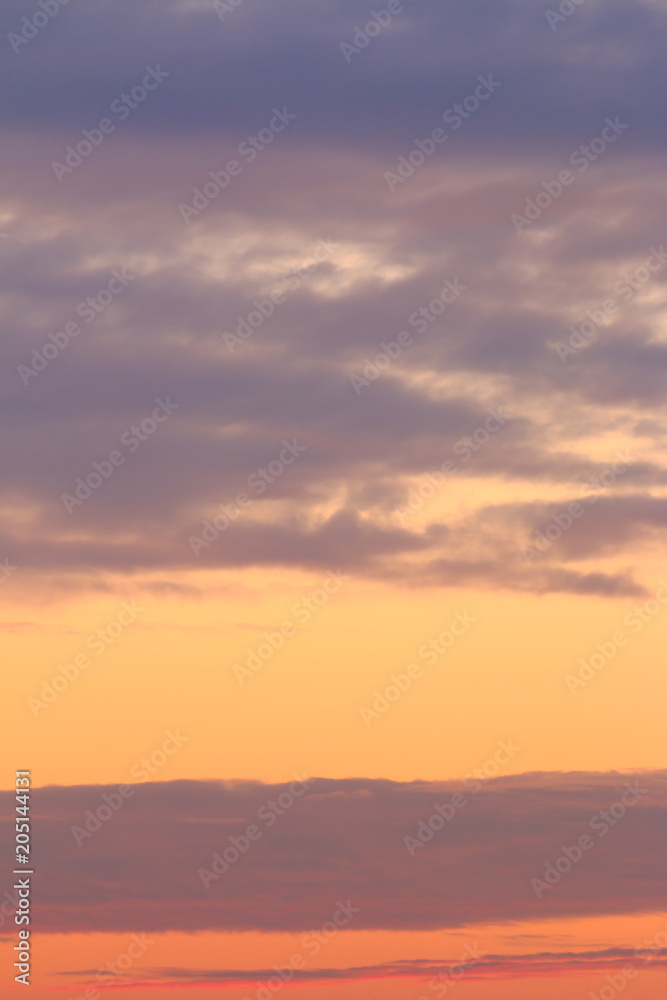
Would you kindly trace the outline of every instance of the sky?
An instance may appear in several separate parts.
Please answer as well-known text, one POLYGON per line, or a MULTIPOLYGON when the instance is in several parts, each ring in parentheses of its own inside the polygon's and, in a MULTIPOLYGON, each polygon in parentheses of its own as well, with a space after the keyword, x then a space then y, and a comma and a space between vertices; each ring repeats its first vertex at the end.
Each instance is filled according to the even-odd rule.
POLYGON ((662 1000, 667 965, 665 696, 667 439, 667 216, 664 179, 667 5, 663 0, 382 0, 372 8, 358 0, 6 0, 0 13, 3 163, 0 172, 0 408, 0 643, 2 654, 0 956, 3 990, 16 992, 15 770, 30 770, 31 859, 30 988, 34 999, 98 1000, 105 995, 193 1000, 212 988, 231 1000, 442 1000, 615 1000, 662 1000))

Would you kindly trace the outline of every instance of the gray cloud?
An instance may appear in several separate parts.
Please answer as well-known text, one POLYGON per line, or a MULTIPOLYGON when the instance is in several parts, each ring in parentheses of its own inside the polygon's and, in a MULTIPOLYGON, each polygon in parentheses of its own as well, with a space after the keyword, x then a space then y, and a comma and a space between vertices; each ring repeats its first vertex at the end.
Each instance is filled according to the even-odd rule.
MULTIPOLYGON (((614 288, 667 234, 659 113, 662 100, 664 12, 645 3, 586 3, 555 33, 541 11, 516 0, 415 4, 348 66, 337 48, 367 11, 357 2, 327 5, 327 19, 309 3, 266 6, 247 0, 222 24, 213 11, 145 0, 127 8, 95 1, 84 8, 68 7, 18 54, 4 53, 20 99, 4 118, 7 153, 0 190, 6 240, 1 241, 2 419, 11 432, 1 444, 0 545, 32 576, 59 566, 71 586, 109 573, 243 565, 328 567, 338 562, 367 575, 440 585, 458 583, 611 595, 642 592, 646 583, 603 561, 621 551, 630 563, 648 542, 664 538, 662 449, 667 355, 661 323, 667 266, 624 302, 614 288), (623 481, 530 574, 516 555, 527 533, 551 515, 551 500, 487 505, 485 497, 501 485, 566 486, 572 497, 607 464, 589 442, 609 430, 638 443, 637 457, 623 481), (425 531, 390 520, 413 483, 436 467, 500 405, 513 419, 455 475, 476 487, 467 517, 440 515, 425 531), (226 536, 225 555, 213 546, 194 561, 186 537, 294 436, 309 450, 226 536), (90 158, 59 184, 49 165, 150 62, 161 61, 172 75, 90 158), (504 79, 492 101, 393 194, 382 178, 483 71, 504 79), (298 119, 187 227, 177 211, 277 104, 298 104, 298 119), (523 233, 515 233, 509 217, 567 164, 571 151, 594 136, 607 114, 626 115, 631 128, 523 233), (70 518, 60 497, 116 446, 121 434, 168 394, 180 404, 175 416, 70 518), (329 235, 339 247, 232 356, 221 338, 329 235), (104 288, 114 267, 137 274, 126 290, 25 386, 17 370, 77 315, 77 304, 104 288), (620 309, 586 349, 562 363, 553 346, 612 295, 620 309), (392 366, 357 396, 349 380, 405 329, 415 337, 392 366), (437 296, 447 277, 469 286, 444 315, 420 331, 413 317, 437 296), (467 551, 455 545, 454 530, 466 523, 467 551), (125 41, 113 61, 104 55, 122 33, 125 41), (571 562, 589 557, 599 563, 579 570, 571 562)), ((24 10, 11 0, 1 15, 9 32, 24 10)))
MULTIPOLYGON (((464 977, 466 982, 548 977, 556 975, 604 974, 628 967, 662 969, 667 966, 667 951, 659 949, 637 953, 630 949, 617 948, 585 952, 550 952, 502 955, 477 954, 480 950, 476 943, 468 951, 462 963, 459 955, 447 960, 404 960, 372 966, 289 970, 290 980, 294 985, 317 982, 331 983, 405 979, 430 980, 437 984, 453 985, 464 977)), ((233 986, 252 986, 275 977, 276 969, 242 970, 230 969, 204 970, 164 968, 158 969, 138 969, 134 974, 135 981, 144 985, 167 986, 194 986, 215 983, 233 986)), ((67 976, 92 974, 93 970, 60 973, 67 976)))
MULTIPOLYGON (((361 909, 355 917, 355 928, 421 929, 536 917, 642 912, 660 907, 664 892, 665 773, 633 774, 531 774, 480 782, 440 783, 318 779, 269 825, 259 810, 289 788, 289 783, 175 781, 143 784, 89 836, 80 833, 92 814, 117 788, 111 786, 47 787, 33 791, 34 850, 40 859, 40 879, 35 885, 35 913, 40 931, 247 929, 307 930, 322 923, 323 900, 350 899, 361 909), (595 846, 539 899, 530 884, 583 834, 590 834, 595 846), (211 873, 215 852, 222 853, 254 823, 262 835, 206 889, 199 868, 211 873), (415 838, 438 804, 448 803, 460 791, 466 801, 432 838, 410 854, 405 837, 415 838), (619 818, 617 806, 626 785, 643 790, 637 803, 619 818), (72 828, 79 827, 79 847, 72 828)), ((0 794, 5 824, 13 816, 11 793, 0 794)))

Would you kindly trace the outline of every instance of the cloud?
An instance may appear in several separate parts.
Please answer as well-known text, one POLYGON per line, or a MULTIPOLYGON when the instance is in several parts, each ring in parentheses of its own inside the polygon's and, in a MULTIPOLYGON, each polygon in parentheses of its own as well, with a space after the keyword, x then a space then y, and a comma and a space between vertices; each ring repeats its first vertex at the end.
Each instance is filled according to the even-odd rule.
MULTIPOLYGON (((0 187, 2 371, 0 415, 12 431, 1 444, 0 551, 23 570, 11 584, 17 597, 58 566, 65 588, 110 587, 112 575, 158 572, 165 578, 188 569, 260 566, 329 569, 340 560, 350 570, 375 579, 615 596, 646 593, 647 582, 628 569, 664 538, 666 333, 667 265, 643 278, 642 264, 667 231, 662 131, 653 126, 663 102, 665 10, 639 1, 584 4, 557 32, 527 0, 413 4, 347 66, 339 48, 369 11, 355 0, 264 4, 246 0, 222 23, 208 5, 143 0, 126 8, 95 0, 83 7, 67 6, 19 53, 4 53, 19 100, 0 119, 7 150, 0 187), (627 475, 531 573, 518 556, 527 531, 554 510, 553 491, 559 484, 571 499, 613 459, 612 435, 637 454, 627 475), (468 485, 464 503, 441 507, 421 528, 391 518, 413 489, 500 406, 512 415, 500 433, 456 466, 456 481, 468 485), (283 438, 307 444, 307 454, 264 492, 219 544, 194 557, 187 538, 247 486, 248 476, 274 458, 283 438), (497 93, 392 193, 384 177, 484 73, 503 81, 497 93), (109 112, 109 104, 158 61, 170 76, 71 173, 58 182, 50 164, 109 112), (180 409, 83 504, 68 514, 61 500, 168 394, 180 409), (223 341, 311 254, 321 239, 337 246, 232 354, 223 341), (568 166, 576 179, 520 234, 510 218, 568 166), (243 170, 186 226, 179 210, 234 156, 243 170), (597 136, 606 116, 620 116, 630 127, 584 170, 570 163, 571 153, 597 136), (586 346, 562 362, 555 347, 612 297, 618 307, 586 346), (237 147, 266 124, 276 104, 294 109, 298 117, 251 161, 237 147), (414 341, 357 395, 351 384, 404 330, 414 341), (104 289, 118 267, 134 277, 90 323, 76 310, 104 289), (40 372, 25 370, 72 321, 82 329, 40 372), (467 288, 443 313, 422 317, 450 279, 467 288)), ((2 9, 7 32, 20 24, 24 8, 13 0, 2 9)))
MULTIPOLYGON (((143 0, 123 10, 104 0, 95 0, 81 9, 64 10, 40 36, 15 55, 6 47, 8 82, 21 98, 4 110, 4 123, 56 131, 95 124, 113 99, 140 81, 145 65, 159 61, 170 74, 169 81, 126 122, 126 129, 193 135, 211 131, 236 138, 265 125, 262 109, 286 103, 299 112, 302 132, 320 141, 393 147, 398 135, 408 141, 435 128, 445 109, 474 90, 479 74, 495 73, 504 83, 492 112, 468 124, 471 135, 502 147, 518 144, 531 148, 568 141, 574 123, 585 142, 608 114, 632 114, 637 140, 655 150, 664 142, 654 124, 662 106, 666 70, 662 56, 666 24, 664 9, 636 0, 588 4, 559 31, 551 32, 543 10, 524 0, 457 0, 443 7, 435 0, 412 5, 348 64, 339 43, 352 41, 356 26, 369 20, 369 6, 356 0, 302 0, 273 4, 269 10, 260 0, 247 0, 221 23, 212 4, 185 7, 179 0, 143 0), (552 101, 555 86, 559 88, 559 101, 552 101)), ((3 29, 15 32, 25 11, 19 0, 11 0, 3 6, 3 29)))
MULTIPOLYGON (((101 823, 93 814, 119 789, 112 786, 46 787, 33 791, 34 849, 40 860, 40 877, 34 888, 36 925, 43 932, 149 930, 306 930, 321 925, 336 900, 350 900, 359 910, 354 919, 355 929, 379 928, 413 930, 463 926, 472 923, 584 915, 638 913, 660 908, 664 895, 662 856, 667 791, 664 771, 636 774, 527 774, 480 783, 472 777, 462 784, 355 779, 318 779, 288 806, 290 783, 180 781, 137 784, 133 795, 114 811, 103 807, 101 823), (537 896, 532 883, 585 833, 594 845, 557 883, 537 896), (448 803, 458 791, 466 800, 422 848, 412 843, 437 806, 448 803), (618 804, 628 785, 642 789, 637 804, 622 811, 618 804), (233 859, 234 847, 252 824, 261 835, 233 859), (214 878, 214 853, 226 853, 229 869, 214 878), (86 822, 100 827, 87 837, 86 822)), ((12 819, 10 793, 2 793, 0 800, 6 824, 12 819)))
MULTIPOLYGON (((451 986, 460 981, 492 981, 588 974, 602 974, 629 967, 664 969, 667 965, 667 951, 659 949, 639 955, 631 949, 615 948, 601 951, 571 952, 552 952, 500 955, 484 954, 475 943, 474 950, 480 954, 471 961, 470 951, 463 962, 458 958, 431 960, 406 960, 372 966, 341 968, 289 969, 290 979, 284 988, 310 983, 357 983, 372 980, 389 981, 399 979, 429 980, 451 986)), ((132 986, 204 986, 209 985, 254 987, 276 976, 276 968, 247 970, 225 969, 207 969, 143 968, 132 973, 132 986)), ((93 969, 60 973, 67 976, 92 974, 93 969)))

